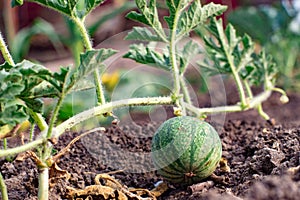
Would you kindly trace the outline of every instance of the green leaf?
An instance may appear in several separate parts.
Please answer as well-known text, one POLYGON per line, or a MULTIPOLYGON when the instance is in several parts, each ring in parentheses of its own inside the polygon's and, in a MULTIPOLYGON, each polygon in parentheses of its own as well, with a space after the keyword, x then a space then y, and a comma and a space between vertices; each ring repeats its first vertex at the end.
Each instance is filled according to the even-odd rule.
POLYGON ((86 52, 80 56, 80 62, 81 60, 79 67, 73 70, 72 71, 69 76, 69 80, 65 81, 66 84, 63 86, 68 90, 70 90, 76 84, 81 80, 89 75, 94 71, 104 66, 103 61, 110 57, 116 53, 116 51, 112 49, 99 49, 95 50, 91 50, 86 52))
POLYGON ((82 18, 86 16, 88 14, 95 8, 105 1, 106 0, 84 0, 84 3, 83 0, 31 0, 31 2, 35 2, 47 7, 53 9, 70 17, 77 17, 82 18))
POLYGON ((12 0, 11 3, 11 5, 12 7, 19 6, 23 5, 23 0, 12 0))
POLYGON ((55 92, 51 96, 57 96, 61 93, 53 86, 59 87, 59 82, 53 76, 53 75, 48 69, 41 65, 36 64, 26 60, 22 61, 24 62, 18 63, 14 66, 12 66, 7 63, 0 65, 0 107, 2 115, 1 116, 0 123, 8 123, 11 125, 15 125, 15 123, 19 123, 23 120, 27 119, 26 109, 29 108, 37 112, 41 113, 43 108, 43 104, 40 98, 43 97, 49 97, 48 90, 45 88, 51 88, 52 92, 55 92), (45 90, 40 89, 41 85, 48 85, 44 88, 45 90), (7 119, 12 118, 9 120, 7 119))
POLYGON ((43 101, 41 99, 37 98, 27 98, 22 99, 26 102, 27 107, 33 110, 34 112, 41 113, 43 112, 43 101))
MULTIPOLYGON (((3 68, 0 72, 0 103, 6 103, 10 101, 15 99, 15 96, 20 95, 22 91, 23 91, 25 87, 22 83, 21 78, 22 80, 22 76, 21 74, 17 72, 11 73, 6 72, 3 68)), ((1 65, 0 68, 1 70, 1 65)))
POLYGON ((138 44, 134 44, 130 46, 130 51, 129 49, 128 53, 123 56, 125 58, 129 58, 139 63, 146 64, 163 69, 169 71, 171 70, 171 65, 170 60, 168 55, 164 54, 163 55, 159 53, 147 46, 146 47, 142 44, 136 45, 138 44))
POLYGON ((3 108, 3 106, 0 110, 1 110, 0 115, 0 126, 5 125, 10 125, 15 126, 15 125, 20 123, 28 119, 28 115, 26 114, 25 109, 23 106, 20 106, 16 104, 3 108))
POLYGON ((190 5, 189 4, 194 0, 166 0, 167 8, 168 6, 170 15, 165 17, 164 18, 168 25, 170 30, 173 30, 174 26, 174 22, 175 16, 177 12, 181 12, 186 8, 190 5))
POLYGON ((263 50, 257 55, 253 55, 254 59, 253 66, 254 66, 256 70, 254 71, 253 76, 247 77, 252 84, 254 85, 258 85, 262 83, 266 84, 267 87, 269 82, 270 82, 273 84, 275 84, 276 78, 277 78, 278 68, 272 57, 272 56, 265 54, 267 53, 263 50))
POLYGON ((200 64, 204 69, 212 75, 219 74, 226 74, 233 75, 233 70, 238 73, 239 76, 250 85, 257 85, 264 84, 269 81, 274 82, 276 75, 277 71, 272 59, 263 52, 257 55, 254 49, 254 44, 251 38, 246 34, 242 37, 238 36, 233 26, 229 24, 224 31, 223 28, 223 24, 221 18, 220 20, 212 19, 211 23, 208 27, 208 31, 213 35, 209 38, 204 38, 205 43, 207 52, 207 57, 204 62, 200 64))
POLYGON ((149 6, 147 0, 136 0, 136 2, 137 6, 141 13, 137 13, 136 11, 132 11, 125 16, 128 18, 133 20, 147 25, 153 28, 154 31, 156 32, 157 36, 161 38, 161 40, 166 41, 166 36, 162 27, 161 23, 160 23, 158 14, 156 6, 156 0, 149 0, 149 6))
POLYGON ((85 8, 84 8, 85 10, 82 16, 82 17, 87 15, 89 13, 95 8, 99 5, 103 3, 105 0, 84 0, 85 4, 85 8))
POLYGON ((38 3, 42 5, 55 10, 69 16, 73 16, 76 14, 75 9, 75 7, 79 0, 30 0, 33 2, 38 3))
POLYGON ((178 35, 182 36, 187 34, 194 29, 199 25, 204 23, 205 22, 211 17, 217 16, 222 14, 227 8, 227 6, 220 5, 218 4, 210 3, 202 7, 201 4, 200 0, 196 0, 191 3, 191 4, 187 12, 183 12, 182 16, 181 16, 178 28, 180 31, 178 35))
POLYGON ((127 40, 132 40, 149 41, 164 41, 161 38, 151 32, 148 28, 144 27, 133 27, 133 30, 127 34, 128 35, 124 38, 127 40))

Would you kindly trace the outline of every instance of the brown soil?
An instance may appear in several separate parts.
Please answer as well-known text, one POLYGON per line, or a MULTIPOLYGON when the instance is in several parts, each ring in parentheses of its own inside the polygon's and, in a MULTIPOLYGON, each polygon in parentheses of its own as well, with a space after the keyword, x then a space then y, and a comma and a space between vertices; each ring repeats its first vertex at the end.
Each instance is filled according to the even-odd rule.
MULTIPOLYGON (((228 114, 224 125, 213 123, 220 135, 223 147, 223 157, 227 159, 231 172, 222 172, 219 167, 214 173, 223 179, 218 182, 209 178, 205 180, 202 189, 192 190, 188 187, 182 187, 170 184, 168 189, 159 199, 267 199, 298 199, 300 195, 300 130, 298 126, 300 122, 298 114, 300 98, 298 95, 290 95, 291 99, 289 104, 277 107, 278 101, 276 94, 266 105, 268 111, 277 121, 276 125, 271 125, 261 119, 252 111, 239 114, 228 114)), ((151 169, 151 159, 147 157, 150 150, 152 136, 160 123, 148 122, 145 117, 143 121, 140 115, 133 119, 140 119, 129 125, 117 126, 113 125, 107 128, 106 132, 97 132, 86 136, 74 144, 68 153, 59 159, 58 166, 71 174, 70 178, 52 179, 51 195, 50 199, 67 199, 67 191, 66 186, 81 189, 95 184, 94 178, 97 174, 119 170, 125 171, 112 174, 115 178, 128 187, 153 189, 155 184, 162 179, 151 169), (146 155, 146 156, 134 158, 125 157, 131 153, 146 155)), ((2 173, 8 188, 10 199, 36 199, 38 183, 38 170, 31 158, 21 161, 8 162, 0 161, 2 173)), ((58 151, 80 133, 68 132, 62 136, 55 148, 58 151)), ((93 199, 102 199, 98 197, 93 199)))

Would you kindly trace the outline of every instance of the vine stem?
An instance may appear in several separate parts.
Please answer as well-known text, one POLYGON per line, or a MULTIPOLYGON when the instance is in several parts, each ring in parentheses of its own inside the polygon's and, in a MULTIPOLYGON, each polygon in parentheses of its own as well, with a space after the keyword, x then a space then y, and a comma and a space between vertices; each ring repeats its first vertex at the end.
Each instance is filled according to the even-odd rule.
MULTIPOLYGON (((236 83, 238 91, 240 98, 241 103, 240 107, 244 110, 248 108, 246 107, 249 107, 246 97, 242 82, 242 81, 239 75, 236 67, 234 63, 233 56, 229 51, 229 50, 225 48, 227 46, 224 41, 226 40, 221 39, 221 45, 225 53, 228 60, 228 63, 230 67, 234 80, 236 83)), ((223 26, 216 22, 214 23, 217 25, 216 27, 221 35, 221 37, 224 37, 226 34, 224 32, 223 26)), ((215 18, 214 20, 216 20, 215 18)))
POLYGON ((249 99, 252 99, 253 98, 253 94, 251 88, 249 84, 245 79, 243 82, 246 89, 247 94, 249 99))
POLYGON ((181 75, 180 78, 180 82, 182 90, 184 97, 185 102, 189 103, 187 104, 192 104, 191 98, 187 87, 186 82, 183 75, 181 75))
POLYGON ((44 131, 48 129, 48 125, 46 121, 44 119, 41 114, 35 112, 30 109, 28 109, 29 111, 30 116, 32 117, 37 125, 41 131, 44 131))
POLYGON ((7 63, 13 66, 15 65, 14 60, 13 60, 11 55, 7 47, 1 32, 0 30, 0 49, 4 59, 5 59, 5 61, 9 62, 7 63))
POLYGON ((65 121, 56 127, 55 135, 54 133, 53 137, 59 137, 62 133, 76 125, 84 121, 93 117, 101 115, 105 113, 110 113, 113 109, 126 106, 139 106, 160 105, 170 105, 174 103, 173 99, 170 97, 149 97, 145 98, 138 98, 126 99, 107 103, 93 108, 85 111, 74 116, 65 121))
POLYGON ((8 196, 7 189, 4 179, 0 171, 0 188, 2 199, 3 200, 8 200, 8 196))
POLYGON ((92 43, 90 39, 90 37, 84 24, 84 19, 76 18, 78 17, 74 17, 70 18, 72 19, 79 29, 79 30, 81 34, 81 36, 83 40, 84 46, 85 46, 87 50, 90 50, 94 49, 92 47, 92 43))
POLYGON ((172 67, 173 71, 174 87, 174 94, 176 98, 176 104, 181 103, 178 99, 180 95, 180 80, 179 69, 177 64, 176 53, 176 40, 178 21, 180 16, 181 10, 177 10, 175 13, 173 24, 173 29, 172 27, 171 35, 169 43, 169 47, 171 62, 172 67))
POLYGON ((38 194, 38 199, 41 200, 47 200, 49 197, 48 191, 49 179, 49 168, 47 167, 43 168, 40 168, 39 171, 39 175, 38 180, 39 178, 39 184, 38 189, 39 187, 38 194))
MULTIPOLYGON (((76 17, 72 17, 72 19, 75 23, 79 29, 81 35, 83 40, 84 45, 88 51, 91 50, 93 50, 92 43, 92 42, 86 28, 85 27, 84 23, 84 19, 80 19, 76 17)), ((93 74, 94 74, 94 80, 96 88, 97 98, 99 106, 100 105, 105 103, 104 89, 103 88, 101 78, 98 70, 96 69, 93 74)))
MULTIPOLYGON (((92 108, 76 115, 70 118, 53 129, 52 138, 57 138, 67 130, 80 123, 93 117, 101 115, 105 113, 111 112, 113 109, 126 106, 138 106, 161 105, 170 105, 175 103, 171 97, 150 97, 148 98, 138 98, 126 99, 108 103, 92 108)), ((37 139, 24 145, 9 149, 5 150, 0 150, 0 157, 11 155, 23 152, 29 150, 38 146, 48 141, 45 137, 41 137, 37 139)))
POLYGON ((57 104, 56 105, 53 113, 49 123, 49 127, 47 131, 47 139, 51 138, 52 134, 53 131, 52 131, 58 115, 59 113, 60 108, 63 102, 65 96, 64 93, 63 93, 58 100, 57 104))
MULTIPOLYGON (((246 109, 242 108, 239 104, 226 106, 213 107, 207 108, 198 108, 190 104, 186 103, 184 103, 184 105, 185 107, 199 116, 205 114, 215 113, 228 112, 235 112, 249 110, 249 109, 254 108, 261 105, 261 103, 269 98, 272 92, 271 93, 270 89, 259 94, 254 97, 249 101, 249 105, 246 109)), ((266 115, 262 115, 262 117, 266 119, 267 117, 266 115)), ((263 113, 258 113, 261 114, 263 113)))

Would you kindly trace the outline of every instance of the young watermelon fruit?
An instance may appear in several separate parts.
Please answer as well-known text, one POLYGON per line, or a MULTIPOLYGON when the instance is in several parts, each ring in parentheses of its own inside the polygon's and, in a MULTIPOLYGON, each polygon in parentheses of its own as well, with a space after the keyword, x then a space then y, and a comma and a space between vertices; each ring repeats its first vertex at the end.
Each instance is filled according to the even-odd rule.
POLYGON ((152 145, 151 154, 154 165, 160 175, 161 175, 167 180, 173 183, 179 183, 183 185, 188 185, 196 183, 205 178, 211 175, 216 168, 221 158, 222 150, 221 142, 218 134, 214 128, 208 123, 196 118, 187 116, 181 116, 172 118, 164 122, 157 130, 152 140, 152 145))

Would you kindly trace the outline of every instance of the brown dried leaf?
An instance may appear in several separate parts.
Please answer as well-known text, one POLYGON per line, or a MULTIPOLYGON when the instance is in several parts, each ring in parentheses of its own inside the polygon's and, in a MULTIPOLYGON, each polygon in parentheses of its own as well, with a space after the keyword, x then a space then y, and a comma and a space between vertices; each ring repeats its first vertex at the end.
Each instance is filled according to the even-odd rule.
POLYGON ((31 155, 26 152, 21 152, 23 153, 19 153, 15 159, 17 161, 22 162, 26 159, 30 157, 31 155))
POLYGON ((102 174, 98 174, 95 178, 95 182, 97 185, 101 185, 100 179, 103 179, 105 181, 105 185, 112 188, 116 189, 120 189, 123 188, 122 184, 118 182, 118 181, 108 174, 106 173, 102 174))
POLYGON ((151 193, 152 194, 156 197, 158 197, 162 195, 162 194, 168 190, 168 188, 169 188, 167 183, 163 182, 162 182, 155 187, 155 188, 150 191, 151 193))
POLYGON ((83 189, 77 189, 70 187, 66 187, 69 191, 69 197, 73 200, 78 200, 83 197, 85 197, 91 195, 95 198, 95 196, 103 198, 104 200, 111 199, 115 199, 117 195, 117 200, 126 200, 130 199, 145 200, 156 200, 156 198, 154 194, 150 191, 146 189, 137 189, 133 188, 129 189, 107 173, 103 173, 105 174, 99 174, 95 177, 95 181, 96 185, 88 186, 82 190, 83 189), (104 185, 101 184, 100 180, 104 180, 104 185), (146 195, 149 197, 141 197, 144 196, 146 195))
POLYGON ((76 189, 71 187, 67 187, 67 188, 69 191, 69 197, 73 200, 78 199, 83 196, 87 196, 91 195, 96 196, 100 196, 106 200, 110 198, 115 198, 115 190, 112 188, 106 186, 98 185, 94 185, 90 186, 85 187, 87 188, 81 189, 76 189))
POLYGON ((55 163, 50 167, 49 174, 49 178, 50 176, 49 182, 49 186, 50 188, 54 187, 59 180, 60 179, 64 179, 69 180, 69 179, 71 176, 67 171, 62 169, 55 163))

